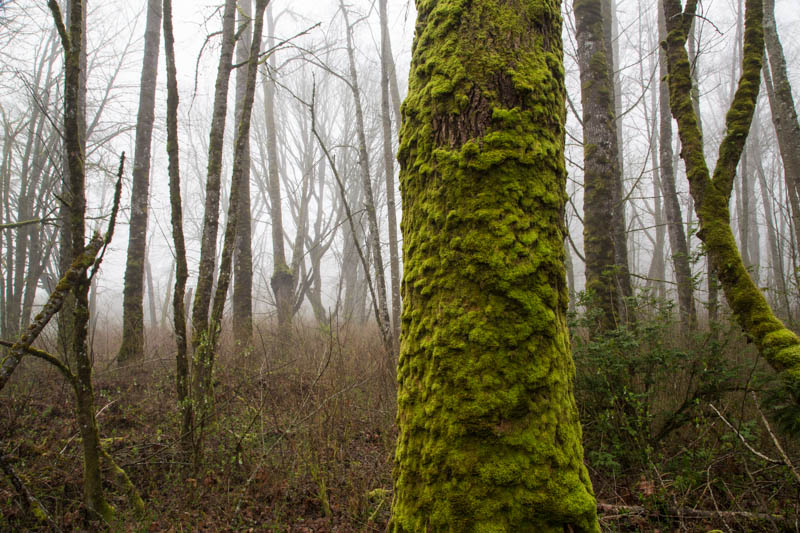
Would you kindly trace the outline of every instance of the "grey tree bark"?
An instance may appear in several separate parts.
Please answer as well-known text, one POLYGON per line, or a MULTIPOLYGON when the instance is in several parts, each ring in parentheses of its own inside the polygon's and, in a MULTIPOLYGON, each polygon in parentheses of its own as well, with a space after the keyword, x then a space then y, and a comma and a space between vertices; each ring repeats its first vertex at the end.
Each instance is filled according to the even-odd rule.
MULTIPOLYGON (((209 322, 209 311, 213 287, 219 217, 221 178, 225 123, 228 100, 228 86, 231 72, 235 40, 235 20, 236 0, 225 0, 223 16, 222 43, 216 79, 211 129, 209 135, 205 203, 201 244, 200 262, 192 312, 192 347, 196 353, 200 345, 207 341, 209 322)), ((207 361, 198 360, 195 352, 194 370, 196 374, 207 361)))
MULTIPOLYGON (((693 328, 696 324, 697 319, 689 253, 682 217, 682 212, 676 186, 672 144, 673 140, 672 119, 669 100, 669 87, 667 81, 667 58, 664 50, 659 48, 659 101, 660 129, 659 154, 661 183, 663 188, 666 215, 673 267, 677 285, 680 320, 685 329, 693 328)), ((666 28, 662 3, 659 3, 659 41, 666 39, 666 28)))
POLYGON ((359 166, 361 173, 362 188, 364 193, 364 208, 367 215, 370 245, 373 260, 375 276, 375 288, 379 312, 378 325, 382 333, 382 338, 389 341, 385 347, 393 359, 395 342, 391 329, 391 320, 389 315, 386 291, 386 286, 383 256, 380 240, 380 235, 370 173, 368 153, 361 95, 356 68, 352 29, 344 2, 340 0, 340 7, 345 21, 347 41, 347 47, 350 79, 348 84, 354 100, 359 154, 359 166))
POLYGON ((584 170, 584 241, 586 264, 586 288, 594 297, 594 304, 600 312, 598 327, 602 330, 613 329, 624 322, 623 285, 622 279, 627 273, 627 268, 623 271, 617 263, 617 233, 614 227, 617 223, 616 204, 620 175, 616 126, 614 114, 614 86, 604 23, 603 0, 576 0, 574 4, 583 114, 584 170), (609 229, 609 213, 612 213, 612 223, 609 229))
POLYGON ((123 292, 123 320, 122 343, 116 359, 120 364, 144 357, 144 334, 143 289, 148 219, 149 187, 152 131, 155 118, 155 97, 160 45, 160 33, 162 13, 162 0, 148 0, 144 44, 144 52, 140 83, 139 106, 136 127, 128 249, 123 292))
POLYGON ((394 70, 388 25, 387 0, 380 0, 379 5, 381 36, 381 112, 383 139, 383 156, 388 216, 390 271, 392 312, 392 325, 395 342, 399 342, 400 334, 400 317, 401 307, 400 284, 400 265, 395 195, 393 138, 390 105, 390 80, 394 70))
POLYGON ((784 175, 789 194, 793 217, 796 245, 800 246, 800 189, 800 125, 788 77, 785 56, 776 28, 774 12, 774 0, 764 0, 764 37, 769 62, 764 62, 764 74, 773 122, 784 167, 784 175))
MULTIPOLYGON (((252 241, 251 226, 250 155, 250 140, 248 136, 244 141, 243 154, 242 181, 237 201, 237 227, 234 251, 233 300, 232 304, 234 340, 240 348, 246 349, 252 344, 253 327, 252 302, 253 280, 252 241)), ((235 110, 236 123, 240 123, 242 110, 246 89, 246 81, 247 69, 239 68, 236 73, 235 110)), ((236 50, 236 62, 241 65, 248 61, 252 37, 252 23, 248 25, 240 35, 236 50)), ((248 22, 252 15, 252 0, 239 0, 239 12, 242 24, 248 22)))

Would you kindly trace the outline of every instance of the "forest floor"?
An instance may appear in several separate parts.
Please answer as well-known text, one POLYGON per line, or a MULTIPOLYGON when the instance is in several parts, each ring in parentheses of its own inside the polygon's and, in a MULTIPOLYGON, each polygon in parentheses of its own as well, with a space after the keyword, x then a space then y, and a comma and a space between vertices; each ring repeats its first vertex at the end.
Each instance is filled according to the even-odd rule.
MULTIPOLYGON (((286 350, 275 349, 274 339, 261 339, 254 350, 238 355, 231 349, 220 359, 215 376, 216 414, 206 433, 202 468, 194 469, 180 449, 173 360, 168 334, 160 344, 150 348, 146 362, 119 368, 106 353, 96 359, 95 392, 102 441, 139 490, 148 507, 144 516, 134 516, 121 489, 109 483, 107 495, 119 512, 119 522, 110 526, 113 531, 205 531, 358 532, 385 531, 391 499, 393 450, 396 437, 394 379, 381 362, 382 347, 375 332, 341 330, 335 334, 299 329, 286 350)), ((601 525, 608 531, 797 531, 799 486, 786 466, 761 460, 741 446, 740 438, 700 405, 702 394, 688 412, 692 416, 659 441, 643 442, 634 422, 619 428, 607 419, 584 421, 588 466, 601 507, 601 525)), ((82 504, 82 452, 70 389, 53 370, 36 361, 27 361, 0 399, 0 450, 64 531, 104 529, 86 514, 82 504)), ((0 531, 46 530, 23 513, 11 484, 0 481, 0 531)), ((766 431, 759 431, 755 421, 737 425, 750 445, 777 457, 766 431)), ((579 403, 604 401, 578 393, 579 403)), ((626 402, 629 417, 636 418, 635 402, 626 402)), ((591 410, 591 416, 609 416, 609 410, 591 410)), ((647 425, 657 426, 655 419, 644 418, 647 425)), ((788 446, 790 456, 798 447, 788 446)))

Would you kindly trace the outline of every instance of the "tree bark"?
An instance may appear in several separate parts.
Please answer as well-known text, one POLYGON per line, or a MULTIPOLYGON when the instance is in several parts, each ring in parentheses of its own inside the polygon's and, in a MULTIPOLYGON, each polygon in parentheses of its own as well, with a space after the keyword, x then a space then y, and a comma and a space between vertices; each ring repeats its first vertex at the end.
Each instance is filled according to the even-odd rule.
POLYGON ((392 304, 392 325, 395 342, 399 342, 400 334, 400 319, 401 307, 400 284, 400 261, 398 247, 397 224, 395 198, 394 165, 394 157, 391 115, 390 106, 390 78, 393 72, 393 60, 391 56, 390 36, 388 27, 387 0, 380 0, 379 5, 381 36, 381 113, 383 137, 383 151, 387 206, 387 220, 389 232, 390 273, 392 304))
POLYGON ((800 247, 800 202, 798 202, 798 193, 800 189, 800 125, 788 77, 786 63, 781 43, 777 31, 774 13, 774 0, 764 0, 764 35, 769 64, 765 62, 764 69, 772 118, 784 167, 786 185, 790 192, 791 205, 796 244, 800 247), (771 72, 771 78, 767 75, 771 72))
POLYGON ((699 236, 703 241, 729 304, 739 325, 755 344, 760 353, 782 378, 788 398, 796 404, 800 398, 800 339, 777 319, 762 293, 749 276, 736 246, 730 223, 729 204, 738 163, 754 113, 759 89, 764 47, 762 26, 763 8, 761 0, 747 0, 746 5, 742 75, 726 119, 726 134, 720 146, 718 160, 712 177, 708 169, 703 152, 703 144, 691 98, 692 83, 689 60, 685 45, 688 33, 697 5, 697 0, 689 0, 684 14, 679 0, 665 0, 664 7, 668 33, 667 44, 671 110, 677 122, 683 147, 682 153, 700 225, 699 236))
POLYGON ((620 235, 617 227, 619 220, 618 190, 620 177, 616 124, 614 114, 614 88, 609 61, 610 55, 605 37, 602 0, 576 0, 574 4, 583 114, 584 168, 584 241, 586 264, 586 289, 594 299, 593 304, 599 311, 598 324, 599 330, 611 330, 624 322, 623 279, 627 274, 627 263, 624 269, 617 263, 620 235), (609 214, 612 214, 611 223, 609 228, 609 214))
MULTIPOLYGON (((677 191, 673 161, 673 147, 672 118, 670 110, 669 89, 667 79, 668 69, 666 53, 660 47, 659 56, 659 103, 660 127, 659 156, 661 175, 672 260, 677 286, 680 320, 685 332, 695 327, 697 322, 697 317, 694 299, 694 292, 689 253, 682 216, 682 211, 677 191)), ((659 41, 663 42, 667 36, 665 22, 663 16, 663 9, 659 9, 659 41)))
MULTIPOLYGON (((223 146, 228 97, 228 87, 232 66, 232 61, 235 42, 235 22, 236 0, 225 0, 223 17, 222 44, 216 79, 211 129, 209 135, 208 162, 200 260, 197 283, 192 311, 192 346, 196 353, 201 344, 207 340, 209 324, 209 310, 212 295, 218 230, 223 146)), ((195 371, 199 370, 200 361, 195 360, 195 371)), ((235 204, 235 197, 231 197, 231 203, 235 204)))
POLYGON ((472 531, 600 532, 591 484, 582 460, 581 432, 572 391, 573 372, 566 321, 568 295, 564 269, 566 174, 564 163, 565 90, 563 81, 560 2, 534 0, 524 3, 501 0, 465 3, 444 0, 419 2, 408 97, 405 102, 399 150, 404 258, 403 335, 398 371, 398 441, 395 459, 394 497, 389 532, 472 531))
MULTIPOLYGON (((253 327, 252 304, 253 271, 252 256, 250 171, 250 140, 248 136, 244 141, 243 154, 244 160, 242 170, 243 174, 237 202, 237 225, 234 252, 233 301, 232 303, 234 340, 239 349, 245 350, 252 345, 253 327)), ((235 117, 237 125, 241 119, 242 105, 246 90, 246 69, 238 68, 236 75, 235 117)), ((243 64, 248 61, 252 37, 252 26, 248 25, 240 37, 236 49, 236 64, 243 64)), ((239 10, 242 24, 250 20, 252 13, 252 0, 239 0, 239 10)))
POLYGON ((123 320, 122 343, 116 360, 121 363, 144 358, 144 313, 143 308, 144 286, 144 270, 146 259, 146 245, 148 218, 149 186, 152 130, 155 118, 155 98, 160 42, 160 32, 162 12, 162 0, 148 0, 144 45, 144 55, 140 83, 139 107, 136 128, 128 249, 123 292, 123 320))
MULTIPOLYGON (((275 102, 276 90, 275 82, 265 75, 264 84, 265 114, 267 134, 267 151, 269 162, 269 182, 268 189, 270 201, 270 213, 272 226, 273 272, 270 283, 275 298, 278 322, 278 336, 280 347, 284 348, 291 332, 292 312, 297 273, 292 271, 287 262, 284 243, 284 231, 282 217, 279 158, 277 144, 277 132, 275 102)), ((268 33, 267 48, 274 46, 274 21, 271 8, 267 14, 268 33)), ((270 67, 273 71, 276 67, 274 54, 269 59, 270 67)))
POLYGON ((391 359, 391 366, 394 366, 395 341, 392 332, 387 300, 385 274, 377 215, 370 173, 369 158, 366 140, 366 134, 361 97, 356 67, 352 30, 344 1, 340 0, 340 5, 345 21, 347 37, 347 47, 350 77, 348 84, 352 94, 355 106, 356 128, 359 152, 359 165, 364 196, 364 206, 367 216, 370 246, 374 263, 376 302, 380 312, 378 319, 378 325, 381 331, 388 357, 391 359))
POLYGON ((255 91, 258 58, 263 30, 263 15, 269 0, 256 0, 253 34, 247 66, 246 85, 235 142, 229 206, 219 270, 207 332, 204 342, 198 345, 195 353, 194 400, 196 424, 200 431, 195 436, 196 465, 202 449, 203 429, 207 424, 212 413, 213 403, 212 374, 221 324, 230 281, 239 210, 236 203, 245 173, 244 166, 249 164, 249 155, 247 151, 249 143, 250 127, 255 91))
POLYGON ((173 293, 173 319, 176 344, 176 386, 179 410, 181 417, 181 428, 180 439, 182 450, 186 455, 191 451, 193 436, 193 408, 189 394, 190 372, 186 318, 187 312, 186 286, 188 278, 188 269, 183 228, 178 129, 178 109, 179 99, 174 44, 171 0, 163 0, 163 21, 167 86, 167 147, 172 233, 175 252, 175 283, 173 293))

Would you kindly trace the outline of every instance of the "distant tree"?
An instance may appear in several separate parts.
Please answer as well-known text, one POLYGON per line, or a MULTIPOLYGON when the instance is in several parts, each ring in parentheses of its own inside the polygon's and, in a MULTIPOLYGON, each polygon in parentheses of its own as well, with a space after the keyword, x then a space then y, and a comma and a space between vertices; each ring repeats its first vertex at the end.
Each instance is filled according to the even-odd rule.
POLYGON ((612 75, 613 70, 611 44, 606 40, 605 21, 610 15, 607 2, 600 0, 576 0, 574 4, 583 114, 584 170, 584 242, 586 265, 586 288, 594 297, 593 303, 600 310, 599 325, 600 329, 612 329, 627 320, 624 298, 628 291, 625 287, 630 284, 627 263, 627 248, 625 244, 624 217, 619 213, 623 208, 619 192, 621 176, 619 140, 615 118, 615 86, 612 75))
POLYGON ((389 237, 390 274, 392 309, 392 328, 395 341, 399 342, 401 302, 400 289, 400 263, 397 230, 394 170, 394 156, 391 114, 390 107, 390 93, 391 79, 394 74, 394 61, 391 55, 391 44, 388 23, 387 0, 379 0, 379 6, 381 37, 381 116, 383 139, 383 159, 386 188, 388 233, 389 237))
POLYGON ((399 155, 403 217, 404 279, 403 334, 398 371, 398 440, 395 461, 394 496, 390 532, 473 531, 600 532, 591 484, 583 462, 580 425, 572 391, 573 373, 566 319, 568 295, 564 269, 566 178, 564 155, 565 91, 563 77, 560 3, 548 0, 460 2, 417 1, 418 12, 408 96, 404 104, 399 155))
POLYGON ((167 95, 167 146, 172 233, 175 253, 175 281, 172 306, 175 337, 177 347, 176 356, 176 385, 178 405, 181 416, 181 428, 180 439, 183 452, 187 454, 192 450, 192 439, 193 411, 190 395, 190 364, 188 354, 188 345, 186 315, 186 286, 188 278, 188 270, 183 223, 181 189, 178 126, 178 93, 171 0, 163 0, 163 20, 166 69, 167 95))
MULTIPOLYGON (((684 227, 681 207, 676 185, 675 172, 673 164, 673 141, 672 118, 669 106, 669 89, 667 79, 668 71, 666 53, 659 46, 659 131, 660 135, 659 146, 659 156, 661 184, 663 191, 668 232, 674 272, 677 284, 678 304, 681 322, 686 329, 696 326, 697 317, 694 299, 694 291, 688 247, 684 227)), ((666 39, 666 27, 663 15, 663 9, 659 9, 658 24, 660 42, 666 39)))
POLYGON ((160 45, 160 33, 162 13, 162 0, 148 0, 144 44, 144 52, 140 84, 139 107, 136 126, 136 132, 128 248, 123 291, 123 320, 122 343, 117 358, 119 363, 142 358, 144 354, 144 313, 143 308, 144 286, 144 272, 146 260, 146 243, 148 220, 149 187, 152 131, 155 118, 155 97, 160 45))
MULTIPOLYGON (((243 175, 237 201, 237 227, 234 254, 233 297, 232 306, 234 339, 240 348, 245 349, 251 345, 253 332, 252 299, 253 279, 251 216, 250 169, 250 137, 244 138, 242 171, 243 175)), ((245 65, 249 58, 252 36, 252 0, 240 0, 239 5, 240 27, 247 23, 239 38, 236 50, 236 64, 245 65)), ((241 66, 236 72, 235 107, 234 115, 237 125, 240 121, 246 89, 247 69, 241 66)))
POLYGON ((784 167, 785 182, 788 188, 795 235, 796 245, 800 247, 800 125, 787 72, 786 62, 776 26, 774 11, 774 0, 764 0, 765 19, 764 24, 765 43, 769 61, 764 63, 764 74, 773 122, 784 167))
POLYGON ((357 143, 359 155, 358 159, 363 196, 363 205, 366 212, 369 232, 369 246, 374 266, 374 290, 379 312, 377 319, 386 352, 391 357, 393 365, 395 343, 391 327, 391 321, 388 305, 383 255, 380 239, 380 230, 378 224, 377 212, 370 170, 369 153, 366 140, 366 132, 361 92, 355 58, 355 49, 353 39, 353 26, 350 22, 348 10, 343 0, 340 0, 339 4, 345 23, 349 73, 348 85, 352 94, 355 110, 357 143))

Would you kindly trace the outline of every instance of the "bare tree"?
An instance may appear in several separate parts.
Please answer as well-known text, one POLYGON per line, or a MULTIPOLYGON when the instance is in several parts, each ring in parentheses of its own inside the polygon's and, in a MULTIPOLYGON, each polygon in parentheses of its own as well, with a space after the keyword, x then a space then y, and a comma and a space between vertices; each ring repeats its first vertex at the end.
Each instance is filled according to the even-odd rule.
POLYGON ((148 0, 145 32, 143 61, 140 84, 139 107, 136 126, 136 132, 128 248, 123 295, 123 321, 122 342, 117 358, 119 363, 142 358, 144 354, 144 323, 143 300, 144 267, 146 262, 150 166, 152 133, 155 116, 155 97, 160 45, 160 33, 162 13, 162 0, 148 0))
MULTIPOLYGON (((684 227, 680 202, 677 190, 673 163, 673 147, 672 116, 670 112, 669 91, 667 79, 668 70, 666 52, 659 47, 659 104, 660 126, 659 156, 661 180, 665 203, 665 208, 672 259, 677 285, 679 311, 681 322, 686 329, 695 327, 697 319, 689 253, 684 227)), ((666 26, 663 16, 662 4, 659 4, 659 41, 666 40, 666 26)))
POLYGON ((352 93, 355 106, 356 130, 358 140, 359 162, 364 200, 364 208, 366 212, 370 236, 370 247, 374 263, 376 302, 380 312, 378 320, 378 325, 382 332, 382 338, 390 340, 387 349, 391 355, 394 351, 394 343, 387 300, 383 255, 380 240, 380 234, 370 172, 369 154, 367 147, 363 110, 355 59, 355 53, 352 33, 353 27, 350 23, 347 9, 344 4, 343 0, 340 0, 340 7, 345 23, 349 71, 348 85, 352 93))
MULTIPOLYGON (((253 275, 251 221, 250 167, 250 136, 244 139, 243 156, 245 160, 242 167, 243 175, 238 199, 236 199, 237 211, 237 226, 234 254, 233 299, 232 307, 233 317, 233 331, 235 342, 241 347, 245 349, 251 345, 253 332, 253 317, 252 313, 253 297, 253 275)), ((247 24, 241 31, 236 50, 236 62, 240 65, 246 64, 250 54, 252 26, 249 22, 252 16, 252 0, 239 0, 240 27, 247 24)), ((240 121, 246 89, 246 81, 247 69, 239 68, 236 73, 235 110, 234 114, 237 125, 240 121)))
POLYGON ((180 172, 178 126, 178 93, 171 0, 163 0, 163 21, 167 85, 167 147, 172 230, 175 258, 175 281, 172 306, 175 337, 177 346, 176 357, 176 385, 179 410, 181 414, 181 443, 184 453, 191 452, 192 440, 193 408, 189 393, 190 371, 186 318, 186 287, 188 276, 188 269, 183 224, 180 172))

